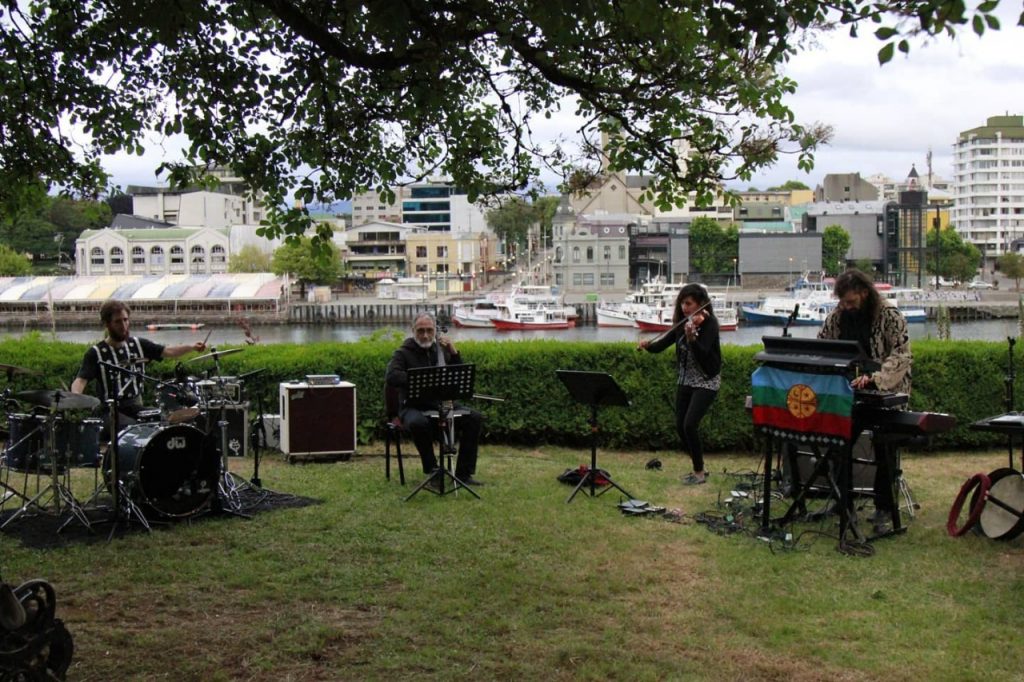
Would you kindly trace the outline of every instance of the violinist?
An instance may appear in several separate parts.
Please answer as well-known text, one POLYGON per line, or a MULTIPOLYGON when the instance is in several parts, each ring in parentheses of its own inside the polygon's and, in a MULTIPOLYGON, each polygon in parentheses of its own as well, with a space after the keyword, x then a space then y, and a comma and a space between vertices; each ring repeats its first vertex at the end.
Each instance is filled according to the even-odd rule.
POLYGON ((720 389, 722 364, 718 321, 714 315, 707 290, 702 285, 690 283, 681 288, 674 304, 673 327, 658 337, 639 341, 637 349, 657 353, 675 344, 677 371, 676 410, 676 427, 684 450, 691 456, 693 471, 683 478, 684 485, 697 485, 705 483, 707 477, 699 431, 699 424, 712 405, 720 389))

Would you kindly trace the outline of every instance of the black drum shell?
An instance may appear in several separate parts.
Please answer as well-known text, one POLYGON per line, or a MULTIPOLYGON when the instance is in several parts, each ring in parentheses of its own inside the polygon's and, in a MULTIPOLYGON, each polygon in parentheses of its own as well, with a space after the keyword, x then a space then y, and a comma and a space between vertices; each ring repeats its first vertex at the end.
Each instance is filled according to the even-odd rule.
MULTIPOLYGON (((138 423, 123 429, 118 436, 117 449, 120 479, 126 483, 128 493, 135 502, 162 516, 171 517, 188 517, 201 511, 216 492, 220 465, 217 453, 209 447, 207 437, 202 431, 185 424, 170 425, 154 423, 138 423)), ((109 460, 103 464, 109 485, 109 460)))

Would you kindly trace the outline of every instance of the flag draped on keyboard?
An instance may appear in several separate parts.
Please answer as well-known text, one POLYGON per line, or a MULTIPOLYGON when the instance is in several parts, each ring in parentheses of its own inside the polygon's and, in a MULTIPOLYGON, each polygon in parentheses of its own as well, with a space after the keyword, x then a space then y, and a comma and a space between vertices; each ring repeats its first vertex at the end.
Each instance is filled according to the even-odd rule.
POLYGON ((852 414, 854 394, 847 377, 840 375, 797 372, 763 365, 752 373, 752 385, 753 423, 757 426, 775 433, 800 434, 812 440, 817 436, 823 440, 850 439, 852 435, 852 414))

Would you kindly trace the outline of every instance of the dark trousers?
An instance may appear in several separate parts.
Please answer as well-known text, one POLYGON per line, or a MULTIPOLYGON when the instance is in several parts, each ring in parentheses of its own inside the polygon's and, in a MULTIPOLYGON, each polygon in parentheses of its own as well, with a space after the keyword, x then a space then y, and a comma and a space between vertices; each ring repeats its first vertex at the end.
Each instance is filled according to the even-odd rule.
POLYGON ((678 384, 676 398, 676 428, 682 442, 683 449, 691 456, 694 472, 704 472, 703 450, 699 434, 699 426, 700 422, 707 412, 717 396, 717 391, 678 384))
MULTIPOLYGON (((438 464, 433 445, 435 441, 442 439, 437 418, 429 418, 416 408, 405 408, 400 415, 404 430, 410 434, 420 455, 424 473, 428 474, 436 469, 438 464)), ((456 413, 460 416, 454 417, 456 433, 459 443, 458 456, 454 475, 459 478, 466 478, 475 474, 479 437, 482 420, 481 413, 465 408, 457 408, 456 413)))

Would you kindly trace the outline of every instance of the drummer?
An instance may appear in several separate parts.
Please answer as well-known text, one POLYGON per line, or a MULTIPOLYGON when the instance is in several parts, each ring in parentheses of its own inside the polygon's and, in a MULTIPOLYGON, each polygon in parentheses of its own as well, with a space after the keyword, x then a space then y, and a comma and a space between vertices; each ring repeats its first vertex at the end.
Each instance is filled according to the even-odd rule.
POLYGON ((101 365, 100 361, 130 370, 140 371, 145 361, 179 357, 193 351, 203 351, 206 347, 205 342, 173 346, 164 346, 130 334, 130 309, 123 301, 110 299, 100 307, 100 317, 106 332, 106 337, 86 351, 79 372, 71 387, 73 393, 83 393, 90 381, 99 378, 97 391, 106 416, 106 399, 116 396, 118 400, 118 416, 119 428, 135 423, 137 415, 143 408, 142 395, 144 387, 141 378, 106 365, 101 365))

